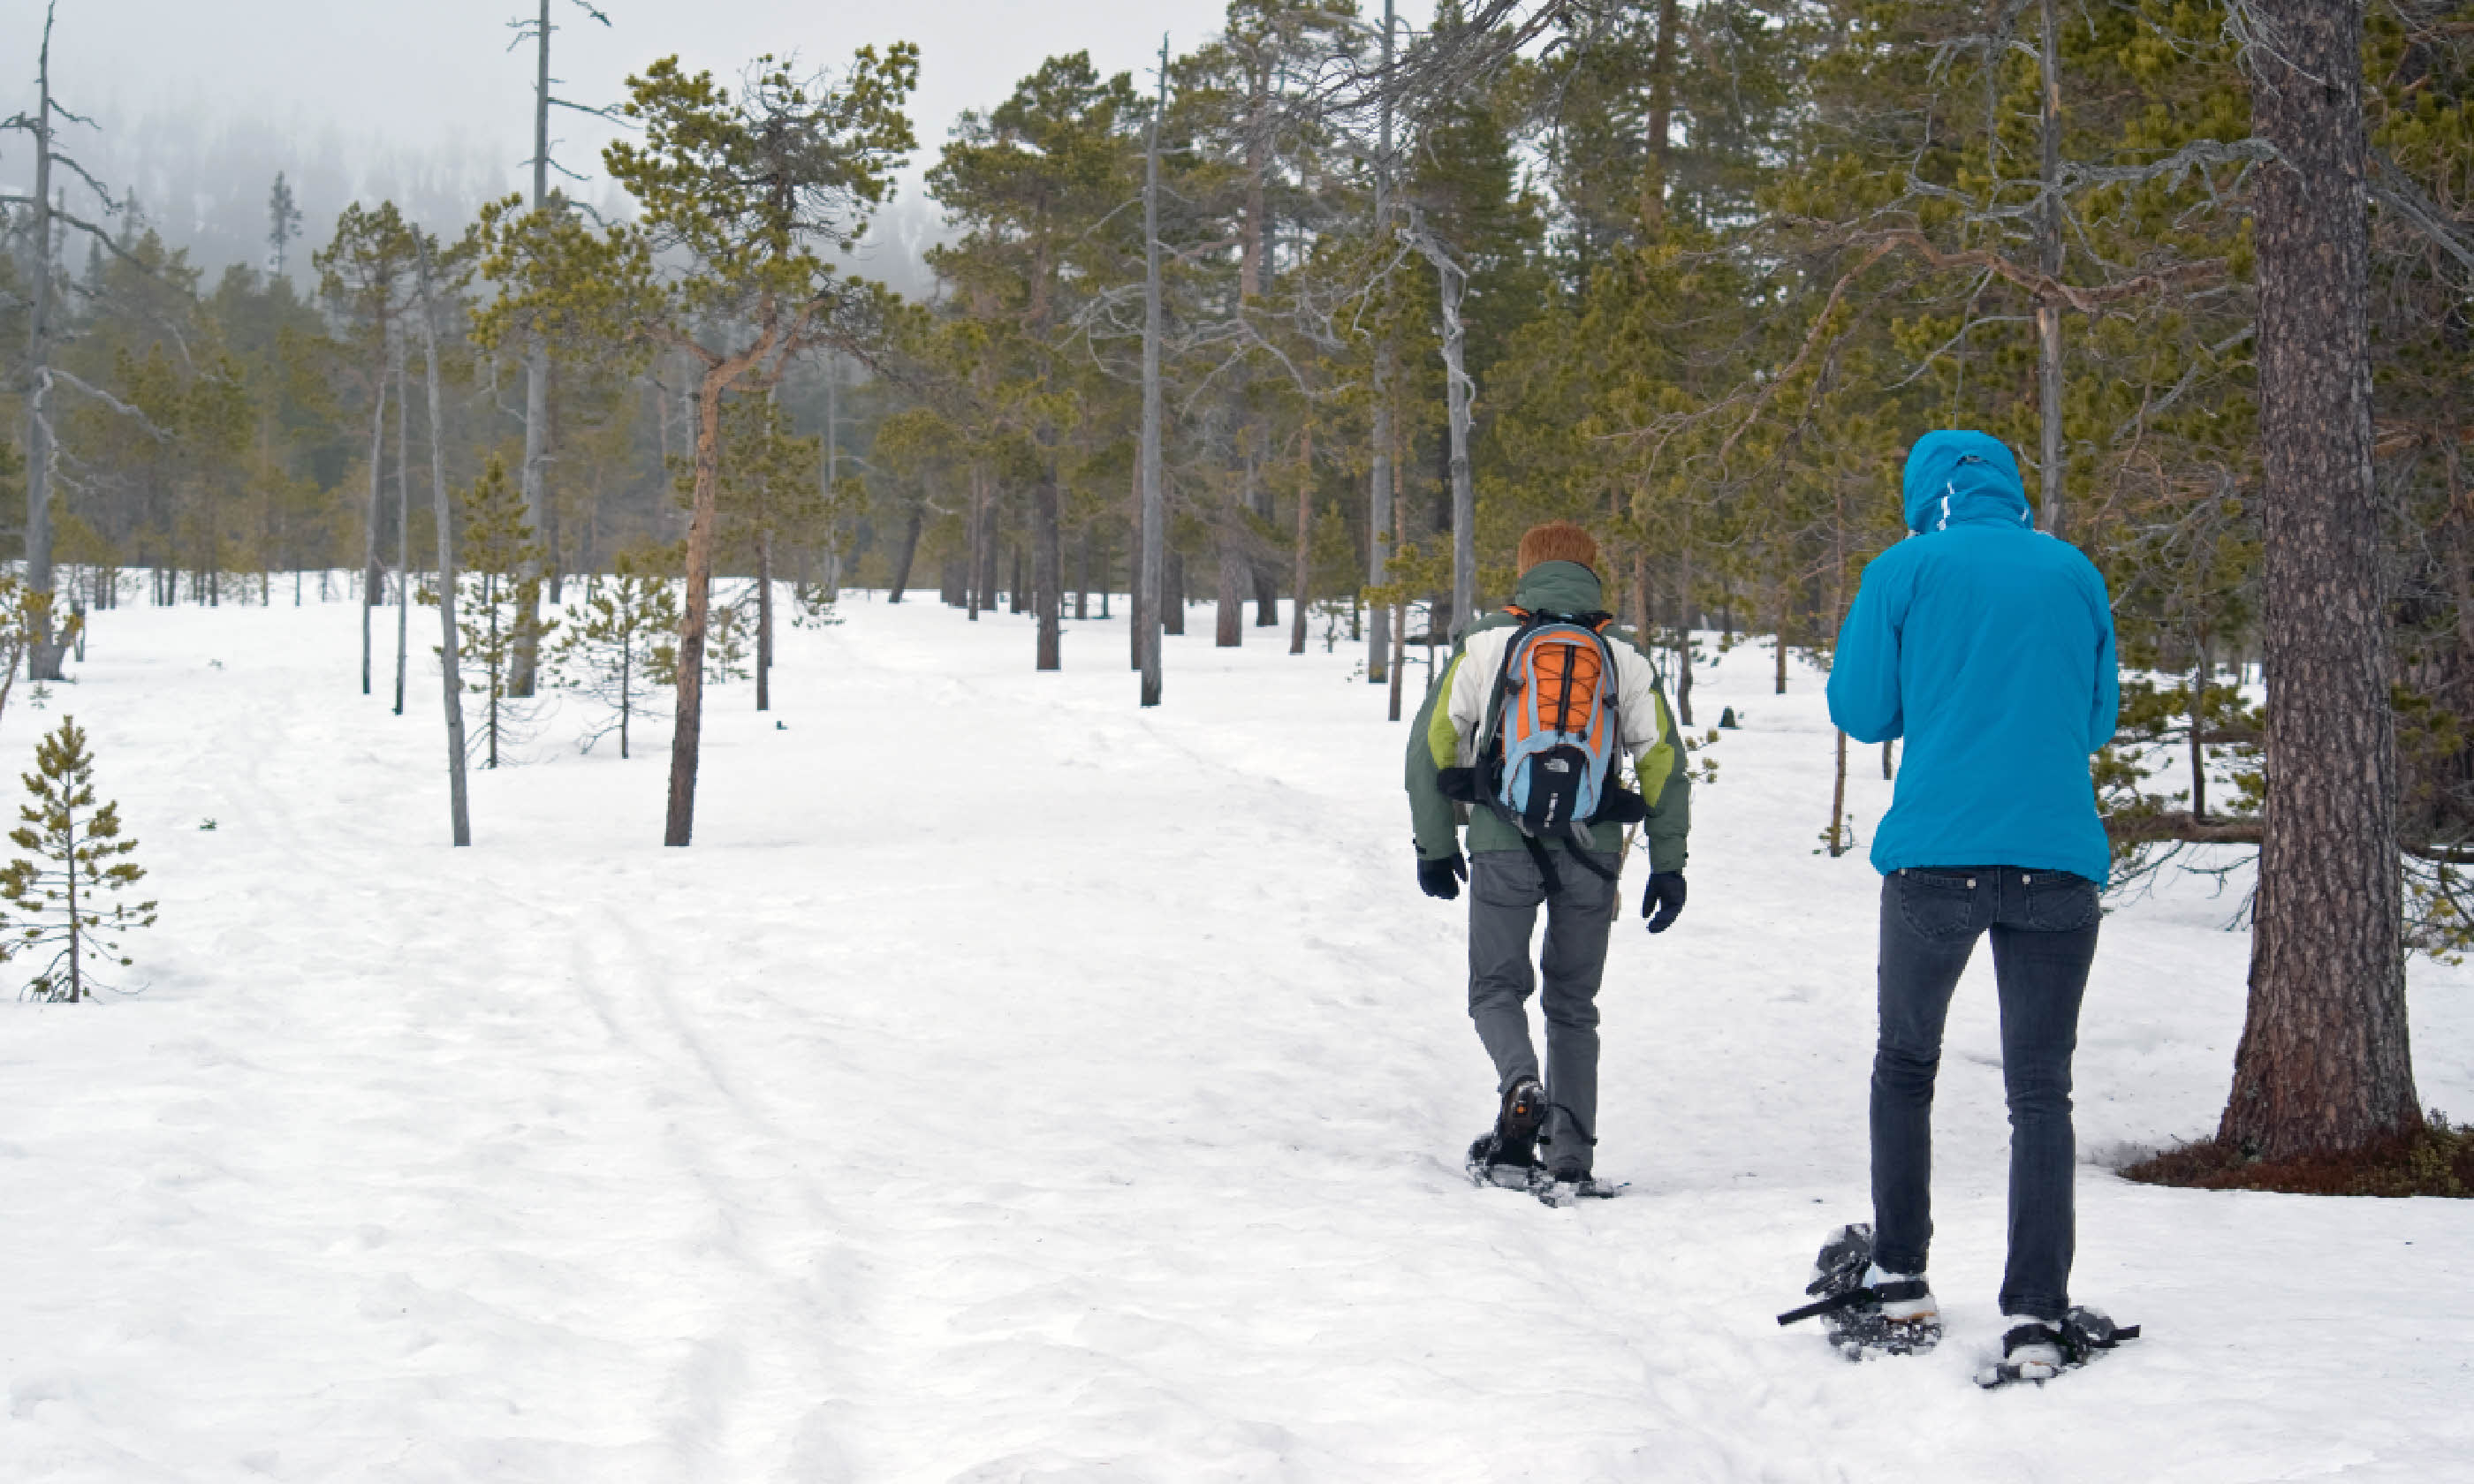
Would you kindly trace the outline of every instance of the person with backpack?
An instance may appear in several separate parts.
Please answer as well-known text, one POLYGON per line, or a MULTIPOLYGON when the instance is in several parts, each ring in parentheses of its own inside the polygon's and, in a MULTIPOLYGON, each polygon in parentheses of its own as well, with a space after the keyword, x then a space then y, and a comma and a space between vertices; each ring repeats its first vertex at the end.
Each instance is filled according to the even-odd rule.
POLYGON ((1496 1073, 1495 1122, 1467 1152, 1472 1181, 1533 1190, 1552 1204, 1613 1191, 1592 1179, 1597 1122, 1599 991, 1629 826, 1640 826, 1651 871, 1641 908, 1651 933, 1664 932, 1683 910, 1690 793, 1684 750, 1652 662, 1635 636, 1609 633, 1595 540, 1582 527, 1559 521, 1531 528, 1517 545, 1518 585, 1510 606, 1468 626, 1426 697, 1408 743, 1406 768, 1420 886, 1429 896, 1451 901, 1469 883, 1468 1012, 1496 1073), (1542 969, 1546 1055, 1542 1067, 1532 1042, 1526 1007, 1542 969), (1542 952, 1533 968, 1530 943, 1540 905, 1548 918, 1542 952))
POLYGON ((2011 1326, 1986 1383, 2045 1378, 2128 1333, 2068 1302, 2074 1240, 2072 1064, 2080 1006, 2096 948, 2111 853, 2092 785, 2088 755, 2109 743, 2117 727, 2119 665, 2103 577, 2077 548, 2034 529, 2015 458, 2001 442, 1977 431, 1934 431, 1916 441, 1904 466, 1904 508, 1910 536, 1871 562, 1841 630, 1827 690, 1831 720, 1857 742, 1906 741, 1892 807, 1878 829, 1870 858, 1883 877, 1879 919, 1879 1032, 1869 1097, 1874 1227, 1838 1233, 1844 1292, 1836 1330, 1897 1351, 1927 1349, 1939 1334, 1937 1306, 1925 1277, 1929 1237, 1930 1112, 1948 1006, 1978 937, 1991 937, 2011 1135, 2007 1264, 1998 1300, 2011 1326))

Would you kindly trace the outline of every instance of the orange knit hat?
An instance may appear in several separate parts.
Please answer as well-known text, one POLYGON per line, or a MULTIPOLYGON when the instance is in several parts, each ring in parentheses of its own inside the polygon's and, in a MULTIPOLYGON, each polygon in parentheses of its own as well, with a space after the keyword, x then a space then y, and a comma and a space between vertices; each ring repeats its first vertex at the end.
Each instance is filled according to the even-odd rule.
POLYGON ((1540 563, 1552 561, 1571 562, 1594 570, 1599 556, 1597 544, 1589 533, 1578 525, 1559 520, 1534 526, 1521 537, 1517 549, 1516 569, 1523 574, 1540 563))

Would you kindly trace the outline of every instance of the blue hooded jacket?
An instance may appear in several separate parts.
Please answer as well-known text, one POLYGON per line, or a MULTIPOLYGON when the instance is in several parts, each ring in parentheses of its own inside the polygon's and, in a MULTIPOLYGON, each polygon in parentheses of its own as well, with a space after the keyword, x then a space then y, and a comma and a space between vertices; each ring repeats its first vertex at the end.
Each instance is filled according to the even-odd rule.
POLYGON ((2101 575, 2077 548, 2034 530, 2014 456, 1998 439, 1974 431, 1936 431, 1920 438, 1907 457, 1904 481, 1905 517, 1912 535, 1870 562, 1839 637, 1827 693, 1832 721, 1858 741, 1907 740, 1891 810, 1875 833, 1871 861, 1884 875, 1903 867, 2001 865, 2069 872, 2100 883, 2109 877, 2110 850, 2095 802, 2088 755, 2110 741, 2118 722, 2118 666, 2109 601, 2101 575))

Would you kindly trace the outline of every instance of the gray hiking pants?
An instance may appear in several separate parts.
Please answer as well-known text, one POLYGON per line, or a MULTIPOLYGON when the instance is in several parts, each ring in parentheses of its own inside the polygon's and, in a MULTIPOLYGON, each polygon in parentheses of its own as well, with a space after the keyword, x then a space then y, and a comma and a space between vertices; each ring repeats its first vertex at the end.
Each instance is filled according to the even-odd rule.
MULTIPOLYGON (((1561 889, 1552 893, 1526 850, 1478 853, 1470 857, 1469 1014, 1498 1074, 1498 1094, 1519 1078, 1541 1075, 1529 1032, 1526 1002, 1539 985, 1530 953, 1539 906, 1546 907, 1547 925, 1538 969, 1542 969, 1547 1058, 1543 1081, 1549 1105, 1544 1158, 1558 1170, 1589 1170, 1595 1137, 1599 1049, 1597 998, 1614 904, 1615 881, 1599 876, 1559 850, 1553 854, 1561 889)), ((1612 852, 1595 852, 1594 858, 1612 874, 1619 858, 1612 852)))

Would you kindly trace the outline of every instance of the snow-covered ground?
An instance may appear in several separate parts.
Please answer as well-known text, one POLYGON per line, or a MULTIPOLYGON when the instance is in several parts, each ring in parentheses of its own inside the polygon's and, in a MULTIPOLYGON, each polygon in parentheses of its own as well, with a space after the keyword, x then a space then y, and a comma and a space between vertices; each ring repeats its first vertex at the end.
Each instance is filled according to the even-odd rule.
MULTIPOLYGON (((2241 1019, 2245 946, 2204 884, 2183 883, 2109 918, 2083 1024, 2078 1297, 2148 1329, 2131 1348, 2049 1388, 1979 1393, 1968 1372, 1996 1338, 2005 1137, 1985 956, 1955 1009, 1940 1098, 1937 1280, 1953 1333, 1928 1358, 1846 1366, 1810 1328, 1778 1328, 1828 1228, 1863 1217, 1875 878, 1862 859, 1820 856, 1831 741, 1812 674, 1770 695, 1766 649, 1739 649, 1699 680, 1700 721, 1738 708, 1697 802, 1688 913, 1656 941, 1626 912, 1608 972, 1601 1174, 1633 1182, 1627 1199, 1564 1211, 1463 1181, 1458 1154, 1492 1115, 1491 1074, 1463 1013, 1460 911, 1417 894, 1398 775, 1401 736, 1344 652, 1291 659, 1273 634, 1216 652, 1203 618, 1168 646, 1168 706, 1138 712, 1120 625, 1071 625, 1064 674, 1034 675, 1028 621, 853 599, 841 627, 787 634, 769 717, 736 684, 713 703, 695 848, 661 850, 662 738, 577 756, 574 712, 546 721, 526 765, 474 778, 475 849, 448 850, 435 681, 417 673, 407 717, 358 694, 352 609, 124 610, 98 615, 90 662, 39 711, 12 697, 0 751, 15 760, 63 709, 85 722, 163 904, 124 1000, 4 1008, 0 1199, 12 1237, 0 1268, 0 1478, 98 1480, 2438 1480, 2474 1472, 2474 1205, 2202 1194, 2128 1185, 2103 1161, 2213 1127, 2241 1019)), ((2474 1113, 2474 973, 2415 965, 2413 1025, 2425 1101, 2474 1113)), ((1852 805, 1867 833, 1888 795, 1864 751, 1852 805)))

